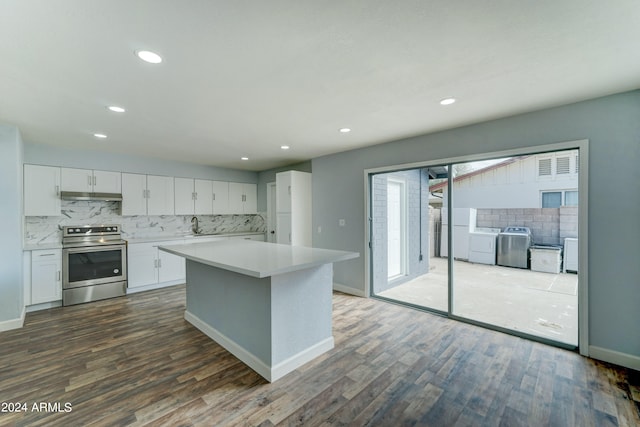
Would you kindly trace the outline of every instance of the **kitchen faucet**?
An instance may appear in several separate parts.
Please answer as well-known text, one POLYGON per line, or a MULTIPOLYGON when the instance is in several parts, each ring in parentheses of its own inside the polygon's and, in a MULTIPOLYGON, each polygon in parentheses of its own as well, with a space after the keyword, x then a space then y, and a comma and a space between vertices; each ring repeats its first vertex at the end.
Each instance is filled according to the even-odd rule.
POLYGON ((193 234, 198 234, 199 232, 198 218, 195 215, 191 220, 192 228, 191 226, 193 234))

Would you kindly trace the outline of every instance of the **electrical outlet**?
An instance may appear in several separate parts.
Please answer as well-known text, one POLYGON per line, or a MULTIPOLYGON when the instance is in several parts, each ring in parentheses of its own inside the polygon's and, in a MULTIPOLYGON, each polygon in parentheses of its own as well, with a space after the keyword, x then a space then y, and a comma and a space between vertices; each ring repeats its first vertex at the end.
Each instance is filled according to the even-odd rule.
POLYGON ((339 226, 344 227, 346 224, 346 220, 344 219, 339 219, 339 226))

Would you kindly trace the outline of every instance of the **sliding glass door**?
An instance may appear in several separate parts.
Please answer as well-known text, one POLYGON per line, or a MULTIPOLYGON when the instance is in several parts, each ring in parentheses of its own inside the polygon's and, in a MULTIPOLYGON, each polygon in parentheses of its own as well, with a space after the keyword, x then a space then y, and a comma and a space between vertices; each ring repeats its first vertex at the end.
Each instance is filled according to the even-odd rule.
POLYGON ((577 263, 579 196, 578 180, 579 150, 565 150, 383 172, 370 174, 370 258, 371 294, 379 298, 443 314, 469 322, 568 347, 578 345, 578 267, 577 263))
POLYGON ((448 312, 448 268, 445 260, 440 257, 442 233, 446 234, 446 223, 444 230, 440 217, 441 195, 431 195, 429 191, 430 186, 447 180, 447 167, 429 167, 371 175, 371 212, 372 294, 381 298, 399 302, 412 306, 442 312, 448 312))

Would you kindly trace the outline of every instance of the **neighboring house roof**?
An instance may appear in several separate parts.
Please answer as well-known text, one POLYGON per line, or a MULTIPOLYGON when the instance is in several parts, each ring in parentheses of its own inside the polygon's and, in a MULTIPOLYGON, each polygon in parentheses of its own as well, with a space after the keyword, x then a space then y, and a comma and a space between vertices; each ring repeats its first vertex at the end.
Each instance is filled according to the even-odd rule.
MULTIPOLYGON (((510 158, 501 162, 479 169, 470 172, 462 175, 460 175, 454 178, 453 181, 456 182, 476 176, 487 172, 492 170, 501 168, 524 159, 530 157, 530 155, 523 155, 510 158)), ((429 187, 429 192, 434 192, 440 190, 444 188, 448 185, 448 181, 444 181, 437 184, 435 184, 429 187)))

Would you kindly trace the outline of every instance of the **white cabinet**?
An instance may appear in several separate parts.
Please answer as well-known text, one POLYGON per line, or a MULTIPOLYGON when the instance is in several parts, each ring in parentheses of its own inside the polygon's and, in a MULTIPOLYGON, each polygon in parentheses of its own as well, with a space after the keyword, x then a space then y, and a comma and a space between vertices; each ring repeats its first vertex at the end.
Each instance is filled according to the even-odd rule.
POLYGON ((147 175, 147 215, 174 215, 174 181, 173 177, 163 176, 147 175))
POLYGON ((298 246, 312 246, 312 224, 311 220, 312 210, 311 194, 312 188, 311 173, 295 171, 276 173, 276 197, 277 243, 290 244, 298 246))
POLYGON ((229 213, 234 214, 257 214, 257 184, 237 183, 230 182, 229 185, 229 213))
POLYGON ((79 169, 71 168, 61 168, 61 187, 63 191, 80 192, 109 193, 121 193, 121 173, 119 172, 79 169))
POLYGON ((122 205, 121 207, 123 216, 130 215, 146 215, 147 211, 146 186, 146 175, 136 174, 122 173, 122 205))
POLYGON ((60 248, 51 250, 33 250, 31 256, 31 299, 30 304, 38 304, 61 300, 62 298, 62 257, 60 248))
POLYGON ((174 215, 174 185, 172 177, 122 173, 122 215, 174 215))
POLYGON ((32 165, 24 164, 24 191, 23 195, 24 199, 24 216, 57 216, 61 215, 60 186, 60 167, 32 165))
POLYGON ((193 215, 194 211, 194 201, 195 197, 194 184, 194 179, 190 178, 175 178, 175 215, 193 215))
MULTIPOLYGON (((179 280, 185 280, 186 276, 185 259, 182 257, 158 250, 158 281, 160 283, 179 280)), ((159 245, 166 244, 164 245, 176 244, 176 242, 166 242, 157 244, 159 245)))
POLYGON ((220 181, 212 181, 212 199, 212 210, 214 215, 222 215, 231 213, 229 205, 229 183, 220 181))
POLYGON ((128 284, 129 288, 134 288, 179 281, 184 280, 186 275, 184 258, 161 251, 156 247, 164 245, 181 244, 185 242, 179 240, 158 242, 146 243, 135 243, 128 245, 128 284))
POLYGON ((181 215, 204 215, 221 214, 226 208, 223 204, 228 195, 224 191, 223 183, 208 180, 185 178, 176 178, 176 214, 181 215), (214 209, 214 203, 216 207, 217 213, 214 209))
POLYGON ((119 172, 93 170, 93 191, 96 193, 121 193, 121 173, 119 172))
POLYGON ((213 204, 213 190, 212 181, 207 180, 195 179, 194 182, 194 215, 211 215, 213 212, 212 208, 213 204))

